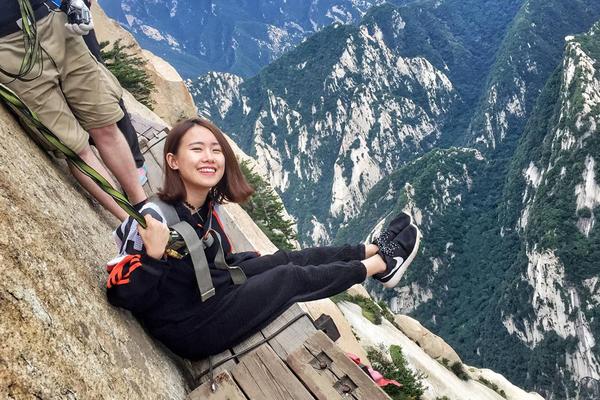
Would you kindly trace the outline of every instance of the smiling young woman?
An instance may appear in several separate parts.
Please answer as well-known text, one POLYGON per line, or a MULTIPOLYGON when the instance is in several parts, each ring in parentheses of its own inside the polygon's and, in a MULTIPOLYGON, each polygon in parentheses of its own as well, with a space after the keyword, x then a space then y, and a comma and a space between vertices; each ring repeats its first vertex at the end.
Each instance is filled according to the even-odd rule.
POLYGON ((246 182, 233 152, 220 130, 208 121, 196 118, 180 122, 168 134, 165 145, 164 164, 164 186, 159 193, 160 199, 173 206, 179 218, 191 225, 198 238, 214 237, 212 243, 204 250, 215 295, 202 298, 191 256, 177 259, 164 256, 169 234, 160 206, 150 201, 141 211, 147 222, 146 229, 140 228, 132 218, 125 222, 115 231, 120 255, 108 264, 107 297, 112 304, 131 310, 151 334, 177 354, 190 359, 197 359, 222 352, 260 329, 296 302, 320 299, 339 293, 372 275, 387 287, 395 286, 417 253, 420 236, 409 215, 402 213, 391 221, 388 228, 375 243, 332 247, 326 246, 262 256, 252 252, 235 253, 218 216, 218 205, 224 202, 244 202, 254 191, 246 182), (218 268, 223 257, 227 266, 235 266, 244 272, 246 280, 236 281, 230 267, 218 268))
POLYGON ((212 199, 219 204, 224 201, 239 203, 244 202, 254 191, 245 180, 234 153, 220 129, 206 119, 194 118, 182 121, 171 129, 166 139, 164 149, 165 157, 163 186, 158 195, 164 201, 171 203, 185 201, 197 207, 201 206, 212 188, 212 199), (214 175, 208 173, 204 175, 198 170, 202 167, 213 167, 218 169, 214 175), (191 195, 196 199, 187 198, 191 195))

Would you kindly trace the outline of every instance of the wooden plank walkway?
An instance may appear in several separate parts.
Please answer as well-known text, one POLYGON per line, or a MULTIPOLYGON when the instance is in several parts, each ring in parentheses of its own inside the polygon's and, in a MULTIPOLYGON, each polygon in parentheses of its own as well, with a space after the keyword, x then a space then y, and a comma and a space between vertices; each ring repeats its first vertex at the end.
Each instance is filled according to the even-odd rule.
POLYGON ((287 359, 289 366, 319 400, 338 399, 354 399, 385 400, 389 397, 374 383, 372 379, 368 376, 333 343, 323 332, 319 331, 306 340, 302 347, 291 354, 287 359))
POLYGON ((321 331, 316 330, 308 316, 304 315, 272 339, 245 354, 240 353, 277 331, 289 321, 305 313, 296 303, 268 326, 245 341, 226 352, 213 357, 213 364, 232 355, 240 355, 214 370, 216 391, 212 392, 208 374, 208 361, 204 360, 193 364, 196 380, 202 384, 187 396, 189 400, 286 400, 291 399, 305 400, 354 399, 385 400, 390 399, 346 354, 321 331))
POLYGON ((140 148, 146 162, 148 181, 147 188, 150 193, 155 193, 162 184, 162 171, 164 143, 167 133, 168 127, 157 124, 141 116, 134 113, 130 113, 131 122, 137 134, 140 148))
MULTIPOLYGON (((280 359, 285 360, 289 353, 300 347, 308 337, 312 335, 316 330, 309 316, 305 314, 298 304, 294 304, 275 320, 266 327, 241 343, 226 351, 212 357, 212 364, 214 365, 228 357, 241 354, 247 349, 254 345, 265 338, 269 337, 287 323, 295 318, 302 316, 278 335, 266 343, 273 349, 280 359)), ((209 368, 208 358, 204 360, 192 363, 192 372, 198 383, 203 383, 209 380, 208 372, 209 368)), ((230 371, 241 359, 249 353, 233 359, 218 367, 213 370, 213 374, 216 375, 223 371, 230 371)))

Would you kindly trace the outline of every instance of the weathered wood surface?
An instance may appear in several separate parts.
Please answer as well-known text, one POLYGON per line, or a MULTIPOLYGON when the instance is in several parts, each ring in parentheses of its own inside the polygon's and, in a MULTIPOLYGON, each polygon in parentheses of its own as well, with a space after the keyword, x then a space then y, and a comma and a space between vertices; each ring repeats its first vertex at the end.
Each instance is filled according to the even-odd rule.
POLYGON ((242 359, 239 364, 232 370, 232 374, 235 380, 240 387, 248 396, 252 400, 264 399, 275 400, 285 400, 289 399, 300 400, 314 400, 314 398, 294 375, 277 355, 270 346, 264 344, 242 359))
MULTIPOLYGON (((302 317, 283 332, 289 337, 294 339, 276 341, 272 340, 236 359, 237 364, 232 360, 215 370, 220 372, 227 368, 229 372, 215 373, 216 392, 211 392, 207 373, 201 378, 205 383, 188 395, 188 400, 281 400, 285 399, 298 400, 344 400, 348 399, 361 400, 389 400, 388 396, 353 362, 323 332, 315 330, 313 326, 301 328, 302 324, 291 330, 306 317, 302 317), (287 347, 278 355, 272 345, 283 347, 287 345, 294 347, 294 352, 287 347), (298 345, 298 336, 305 338, 310 331, 310 336, 298 345), (287 355, 285 359, 281 359, 281 354, 287 355)), ((266 328, 236 346, 230 351, 214 357, 214 363, 227 356, 241 352, 264 339, 266 328)), ((296 305, 269 326, 269 333, 274 332, 303 311, 296 305)), ((208 363, 204 361, 195 364, 196 371, 206 371, 208 363)))
MULTIPOLYGON (((262 332, 259 331, 241 343, 237 345, 232 348, 232 354, 241 354, 243 353, 253 346, 257 345, 260 341, 264 340, 264 336, 262 332)), ((243 357, 243 355, 236 359, 243 357)))
POLYGON ((162 184, 162 172, 163 160, 164 140, 166 137, 168 128, 165 126, 158 125, 152 121, 148 120, 141 116, 134 113, 130 113, 131 121, 134 128, 137 134, 141 152, 144 156, 147 169, 148 182, 146 186, 149 193, 155 193, 162 184))
MULTIPOLYGON (((291 352, 302 346, 305 340, 313 335, 317 331, 309 317, 307 316, 301 318, 288 327, 282 332, 268 342, 281 359, 285 360, 291 352)), ((274 321, 262 330, 262 333, 266 338, 275 332, 298 315, 305 313, 296 302, 274 321)))
POLYGON ((207 382, 202 385, 189 394, 188 400, 248 400, 233 379, 230 373, 225 371, 215 377, 215 385, 216 391, 212 393, 210 382, 207 382))
MULTIPOLYGON (((209 364, 208 359, 204 359, 199 361, 191 363, 192 374, 194 378, 198 383, 202 383, 207 382, 210 378, 208 373, 209 371, 209 364)), ((213 369, 213 376, 225 371, 230 371, 237 363, 232 359, 217 367, 213 369)), ((213 365, 214 365, 228 357, 233 354, 229 349, 219 354, 212 356, 211 360, 213 365)))
POLYGON ((380 388, 326 336, 322 331, 315 333, 298 349, 287 357, 287 362, 290 367, 315 396, 318 400, 341 399, 349 399, 390 400, 386 393, 380 388))
MULTIPOLYGON (((303 316, 272 339, 267 342, 283 361, 290 353, 301 346, 316 330, 309 316, 303 316)), ((304 313, 304 312, 298 304, 294 304, 274 321, 265 328, 232 348, 232 349, 214 356, 212 358, 213 365, 233 354, 240 354, 266 337, 274 333, 294 318, 304 313)), ((192 363, 192 373, 198 382, 206 382, 209 378, 207 374, 208 370, 208 359, 203 360, 192 363)), ((234 360, 231 360, 215 369, 214 373, 232 369, 236 364, 234 360)))

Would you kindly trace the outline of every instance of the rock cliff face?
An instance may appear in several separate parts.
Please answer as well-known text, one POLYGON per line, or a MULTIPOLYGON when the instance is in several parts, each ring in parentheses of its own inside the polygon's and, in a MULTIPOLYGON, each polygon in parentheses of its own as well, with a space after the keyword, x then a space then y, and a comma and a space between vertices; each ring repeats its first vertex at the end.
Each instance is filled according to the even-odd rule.
POLYGON ((0 240, 0 264, 4 273, 0 285, 0 334, 2 338, 0 349, 0 398, 87 398, 110 399, 118 398, 183 399, 188 386, 176 366, 127 313, 114 308, 107 303, 104 292, 106 274, 104 270, 105 261, 112 257, 115 252, 111 237, 111 228, 116 222, 89 199, 62 168, 42 152, 2 107, 0 112, 0 228, 3 234, 0 240))
POLYGON ((246 81, 234 75, 211 73, 189 84, 202 114, 207 115, 224 127, 245 151, 254 156, 268 173, 272 184, 281 194, 286 206, 298 220, 298 228, 304 244, 324 244, 330 242, 338 226, 356 214, 374 184, 401 164, 426 151, 438 140, 452 110, 462 100, 442 64, 430 62, 426 57, 412 55, 401 44, 405 29, 419 29, 419 23, 408 26, 400 10, 389 5, 369 13, 358 27, 336 24, 323 30, 262 71, 260 75, 246 81), (316 197, 326 202, 315 205, 316 197))
POLYGON ((507 330, 533 350, 551 347, 561 355, 559 372, 571 381, 565 392, 569 393, 569 386, 577 388, 584 378, 600 379, 600 356, 597 350, 598 334, 597 288, 596 283, 600 270, 597 262, 600 237, 596 221, 600 199, 596 161, 599 157, 600 91, 600 58, 600 21, 588 33, 567 37, 563 61, 547 84, 538 102, 518 149, 511 170, 503 215, 504 230, 507 235, 517 235, 524 243, 519 289, 527 292, 530 307, 526 315, 509 306, 504 313, 503 323, 507 330))
MULTIPOLYGON (((338 233, 338 240, 373 237, 395 211, 407 207, 429 239, 406 277, 405 286, 383 293, 371 288, 377 298, 388 300, 394 311, 418 313, 425 325, 439 328, 442 337, 452 338, 463 359, 495 366, 520 383, 557 397, 573 397, 582 378, 599 376, 597 351, 599 288, 597 209, 600 203, 598 177, 598 28, 569 40, 561 70, 554 75, 543 98, 549 103, 534 112, 537 117, 525 134, 512 166, 505 192, 509 207, 492 220, 475 212, 487 198, 473 196, 473 190, 490 189, 485 174, 496 160, 488 153, 466 148, 438 149, 410 162, 443 138, 450 110, 465 104, 465 83, 456 78, 456 64, 444 67, 443 56, 429 53, 432 61, 400 46, 398 39, 412 26, 400 13, 370 15, 360 27, 331 26, 321 37, 305 43, 301 49, 313 51, 323 45, 337 56, 330 59, 292 55, 256 79, 246 81, 231 75, 208 75, 199 88, 215 100, 201 105, 217 122, 228 114, 239 117, 233 131, 243 148, 252 149, 275 184, 290 193, 289 202, 306 206, 310 199, 328 197, 331 201, 322 209, 307 210, 314 215, 330 217, 330 221, 308 218, 304 230, 315 244, 330 241, 338 223, 349 224, 338 233), (311 97, 298 94, 305 89, 324 96, 311 97), (278 74, 286 76, 285 85, 274 79, 278 74), (326 143, 325 133, 334 135, 334 143, 326 143), (292 184, 310 182, 298 190, 292 184)), ((40 153, 5 112, 0 109, 0 226, 5 233, 0 242, 0 262, 8 272, 0 283, 0 334, 4 339, 0 348, 0 393, 1 397, 80 398, 184 398, 187 386, 175 365, 127 314, 112 308, 104 301, 104 261, 114 255, 109 233, 114 222, 88 200, 56 164, 40 153)), ((443 381, 446 376, 407 341, 356 322, 351 310, 345 314, 370 337, 381 336, 414 350, 412 362, 443 381)), ((490 111, 501 129, 507 109, 521 119, 522 97, 510 95, 490 111)), ((172 104, 182 86, 172 69, 160 67, 164 90, 172 104), (177 82, 176 91, 170 91, 168 82, 177 82)), ((496 130, 471 143, 497 149, 514 131, 496 130)), ((462 386, 452 395, 461 400, 481 393, 462 386)), ((97 17, 100 37, 118 37, 118 31, 101 31, 102 17, 97 17)), ((161 110, 168 122, 177 119, 180 109, 161 110)), ((230 212, 230 221, 240 224, 244 214, 230 212)), ((485 99, 498 99, 501 94, 492 88, 485 99)), ((489 380, 495 374, 478 371, 489 380)), ((437 388, 431 396, 447 394, 437 388)), ((247 240, 248 249, 258 244, 247 240)))

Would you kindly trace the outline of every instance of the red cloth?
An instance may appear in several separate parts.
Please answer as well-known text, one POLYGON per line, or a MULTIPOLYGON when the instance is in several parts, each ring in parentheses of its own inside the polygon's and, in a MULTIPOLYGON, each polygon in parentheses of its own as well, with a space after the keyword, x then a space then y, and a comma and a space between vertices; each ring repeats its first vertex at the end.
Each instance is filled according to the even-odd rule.
POLYGON ((384 377, 381 373, 366 365, 362 364, 359 357, 351 353, 346 353, 346 355, 370 376, 373 380, 379 387, 383 387, 391 384, 400 387, 404 386, 395 380, 391 380, 384 377))

